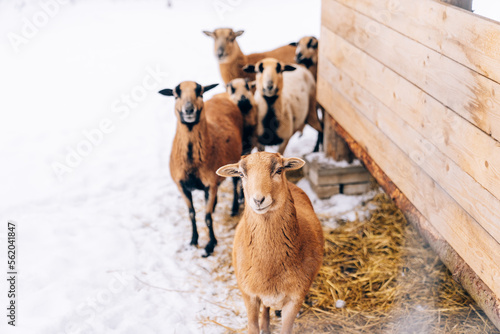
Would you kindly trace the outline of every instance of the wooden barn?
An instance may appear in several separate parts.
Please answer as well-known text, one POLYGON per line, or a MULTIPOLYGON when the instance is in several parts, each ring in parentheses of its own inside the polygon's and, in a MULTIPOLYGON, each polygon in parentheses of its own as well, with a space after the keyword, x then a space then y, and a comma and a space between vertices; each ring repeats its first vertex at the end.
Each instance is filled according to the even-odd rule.
MULTIPOLYGON (((339 141, 343 142, 361 161, 425 238, 460 283, 478 303, 496 326, 500 327, 500 24, 453 5, 435 0, 323 0, 318 73, 318 100, 326 111, 326 150, 339 158, 339 141)), ((456 1, 466 8, 472 1, 456 1)))

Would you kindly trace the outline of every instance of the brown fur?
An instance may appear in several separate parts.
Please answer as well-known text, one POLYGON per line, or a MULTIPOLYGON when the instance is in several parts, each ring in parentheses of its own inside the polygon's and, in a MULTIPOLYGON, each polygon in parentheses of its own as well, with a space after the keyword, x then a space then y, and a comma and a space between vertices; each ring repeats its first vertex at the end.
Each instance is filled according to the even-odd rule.
POLYGON ((250 80, 255 80, 255 74, 247 73, 242 70, 245 65, 249 64, 253 64, 265 58, 270 57, 275 58, 286 63, 294 63, 295 55, 296 46, 286 45, 270 51, 245 55, 241 50, 236 40, 237 37, 244 33, 241 31, 234 32, 231 28, 220 28, 212 32, 204 31, 206 35, 214 38, 214 53, 219 62, 220 71, 223 81, 227 84, 232 80, 238 78, 246 78, 250 80), (218 49, 224 49, 224 58, 221 59, 218 55, 218 49))
POLYGON ((248 329, 250 334, 259 333, 259 329, 264 333, 269 333, 269 308, 281 309, 283 325, 280 333, 291 333, 294 320, 322 263, 324 239, 321 225, 306 194, 298 187, 287 181, 284 171, 300 168, 304 162, 296 158, 284 158, 278 154, 259 152, 242 158, 239 163, 221 167, 217 172, 224 176, 242 175, 246 204, 243 216, 237 228, 233 248, 233 264, 239 287, 244 298, 249 320, 248 329), (263 311, 260 318, 260 329, 258 320, 260 304, 263 304, 263 311), (264 208, 264 213, 257 213, 255 208, 264 208))
POLYGON ((228 163, 238 161, 241 155, 241 140, 243 123, 241 114, 237 107, 226 97, 216 96, 204 103, 202 95, 196 95, 196 82, 185 81, 178 86, 181 92, 180 96, 176 95, 175 112, 177 119, 177 128, 173 143, 170 160, 170 173, 188 206, 193 226, 193 237, 191 244, 197 245, 198 234, 196 228, 195 213, 190 192, 196 188, 186 190, 185 184, 196 179, 200 181, 204 189, 206 198, 206 221, 209 228, 210 241, 206 248, 206 255, 210 255, 217 242, 213 233, 211 215, 215 207, 218 187, 224 178, 218 176, 215 172, 221 166, 228 163), (180 110, 189 102, 193 103, 195 110, 201 110, 199 122, 191 128, 181 122, 180 110))
POLYGON ((319 47, 319 42, 315 37, 311 36, 307 36, 300 39, 298 43, 291 43, 297 46, 294 61, 296 63, 305 66, 313 75, 316 81, 317 79, 318 53, 319 47))

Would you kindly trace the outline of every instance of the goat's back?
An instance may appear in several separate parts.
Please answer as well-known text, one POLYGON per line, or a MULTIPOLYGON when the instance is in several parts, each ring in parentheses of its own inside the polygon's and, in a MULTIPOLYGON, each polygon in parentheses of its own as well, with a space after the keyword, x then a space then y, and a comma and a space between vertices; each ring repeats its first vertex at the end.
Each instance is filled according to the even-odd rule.
POLYGON ((242 151, 242 142, 243 120, 241 113, 238 107, 223 93, 215 96, 204 103, 204 107, 206 115, 209 132, 213 140, 214 152, 216 162, 213 167, 214 171, 222 165, 236 162, 240 159, 242 151))
POLYGON ((283 100, 285 110, 289 110, 294 117, 294 132, 302 128, 306 120, 311 103, 311 99, 315 99, 316 90, 316 86, 314 78, 308 69, 299 65, 295 65, 296 70, 292 71, 283 72, 283 100))
POLYGON ((276 49, 264 52, 258 53, 253 53, 246 56, 248 64, 255 64, 261 60, 265 58, 274 58, 282 62, 291 64, 295 63, 295 58, 296 46, 286 45, 276 49))

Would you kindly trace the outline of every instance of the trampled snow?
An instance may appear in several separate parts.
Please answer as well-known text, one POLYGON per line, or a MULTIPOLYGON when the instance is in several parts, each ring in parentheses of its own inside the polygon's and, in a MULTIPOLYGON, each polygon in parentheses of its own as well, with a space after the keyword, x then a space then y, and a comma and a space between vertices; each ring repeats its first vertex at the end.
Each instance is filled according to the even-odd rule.
MULTIPOLYGON (((191 231, 186 206, 170 177, 168 165, 175 124, 173 101, 156 93, 160 89, 174 86, 182 80, 195 80, 205 85, 221 81, 212 50, 213 42, 200 31, 227 25, 247 32, 238 40, 244 52, 256 52, 294 41, 305 35, 319 35, 320 1, 290 1, 279 3, 264 1, 174 1, 169 8, 166 1, 96 1, 45 1, 53 6, 43 9, 38 1, 0 1, 0 74, 0 108, 3 117, 0 123, 0 174, 2 178, 0 220, 1 268, 5 262, 6 220, 16 220, 19 230, 18 264, 19 268, 17 326, 11 329, 2 314, 1 333, 222 333, 224 328, 209 322, 210 318, 232 328, 244 328, 247 314, 236 290, 227 288, 236 284, 227 255, 238 219, 229 217, 230 183, 224 183, 219 191, 220 203, 214 216, 215 231, 219 241, 213 257, 201 259, 202 249, 188 247, 191 231), (45 23, 42 11, 49 17, 45 23)), ((356 212, 367 212, 362 203, 371 196, 335 196, 325 202, 317 199, 303 179, 299 184, 309 193, 317 211, 329 226, 334 226, 336 219, 352 219, 356 212)), ((311 152, 315 142, 315 132, 307 127, 302 137, 293 137, 286 155, 300 155, 311 152)), ((208 241, 203 220, 203 196, 197 192, 195 196, 201 247, 208 241)), ((5 304, 6 282, 2 279, 0 285, 1 305, 5 304)), ((220 86, 205 98, 224 90, 220 86)))

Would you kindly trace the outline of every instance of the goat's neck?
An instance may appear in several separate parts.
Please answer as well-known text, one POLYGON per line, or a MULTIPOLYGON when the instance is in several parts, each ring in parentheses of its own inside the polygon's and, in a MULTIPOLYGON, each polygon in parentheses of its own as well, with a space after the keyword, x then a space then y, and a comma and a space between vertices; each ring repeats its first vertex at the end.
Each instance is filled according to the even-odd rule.
POLYGON ((298 226, 296 211, 293 199, 289 190, 287 188, 286 192, 287 196, 284 203, 281 207, 262 215, 256 213, 246 204, 244 214, 248 229, 255 246, 254 251, 265 254, 271 251, 278 257, 276 245, 286 245, 286 247, 278 247, 282 252, 284 256, 288 256, 297 251, 299 232, 299 224, 298 226))
POLYGON ((212 155, 213 146, 212 148, 212 139, 209 134, 206 118, 202 117, 198 123, 193 125, 181 123, 178 119, 177 124, 177 129, 175 139, 178 145, 175 145, 181 150, 186 150, 187 152, 182 156, 185 156, 188 163, 196 164, 208 160, 206 159, 212 155))
POLYGON ((262 95, 263 100, 266 102, 267 109, 273 108, 275 114, 278 119, 281 117, 283 107, 281 93, 283 92, 278 92, 278 94, 270 97, 268 96, 262 95))
POLYGON ((247 63, 247 57, 243 53, 239 47, 236 41, 233 49, 234 55, 229 62, 225 63, 219 63, 220 69, 223 79, 226 83, 235 78, 242 77, 241 73, 245 74, 242 69, 247 63))

